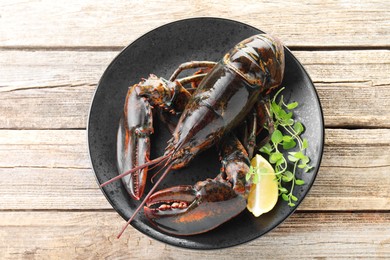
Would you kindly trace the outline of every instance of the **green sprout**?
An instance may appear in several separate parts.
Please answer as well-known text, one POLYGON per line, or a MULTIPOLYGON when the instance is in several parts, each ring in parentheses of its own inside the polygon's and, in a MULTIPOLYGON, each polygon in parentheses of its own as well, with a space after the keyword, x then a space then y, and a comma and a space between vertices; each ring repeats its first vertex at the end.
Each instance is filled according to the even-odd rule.
MULTIPOLYGON (((305 151, 308 147, 308 140, 304 138, 302 140, 301 135, 305 129, 302 123, 296 121, 293 117, 293 109, 299 106, 298 102, 294 102, 286 104, 283 99, 283 95, 281 95, 279 101, 276 99, 284 88, 281 88, 270 101, 270 114, 275 129, 271 136, 270 141, 259 150, 262 153, 267 155, 269 159, 268 159, 274 168, 278 184, 279 194, 283 200, 287 202, 289 206, 294 207, 295 203, 298 199, 293 193, 294 187, 295 185, 299 186, 305 184, 304 180, 297 177, 297 168, 301 169, 305 172, 310 171, 313 167, 309 165, 310 160, 308 156, 305 155, 305 151)), ((255 175, 256 170, 252 169, 247 175, 247 179, 251 178, 251 175, 254 181, 260 177, 255 175)))

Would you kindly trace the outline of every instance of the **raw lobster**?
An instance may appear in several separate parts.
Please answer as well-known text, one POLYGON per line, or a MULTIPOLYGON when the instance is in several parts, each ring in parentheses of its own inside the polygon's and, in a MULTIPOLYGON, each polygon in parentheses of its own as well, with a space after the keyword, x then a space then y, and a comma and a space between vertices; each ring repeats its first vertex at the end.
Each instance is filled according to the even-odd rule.
POLYGON ((284 48, 278 40, 266 34, 259 34, 246 39, 235 46, 216 65, 212 62, 189 62, 179 68, 168 81, 156 78, 158 83, 146 84, 146 80, 130 88, 126 100, 124 116, 118 132, 118 168, 123 173, 101 185, 106 185, 120 178, 127 176, 126 185, 134 198, 139 199, 142 195, 146 180, 146 171, 149 166, 164 163, 165 170, 128 222, 132 221, 136 213, 146 204, 144 211, 153 224, 166 232, 178 235, 187 235, 205 232, 225 222, 245 209, 247 196, 250 186, 243 177, 248 170, 249 157, 245 150, 236 138, 231 135, 232 130, 242 123, 248 115, 266 99, 272 90, 281 84, 284 72, 284 48), (219 144, 224 163, 221 172, 215 179, 202 181, 193 186, 183 186, 173 187, 153 194, 159 184, 169 171, 184 167, 198 154, 216 144, 219 144), (149 135, 153 132, 151 106, 160 107, 164 110, 173 112, 172 103, 176 105, 185 105, 172 137, 169 141, 164 155, 149 161, 149 135), (205 72, 188 78, 183 81, 197 83, 203 77, 192 96, 176 78, 180 71, 189 67, 206 67, 205 72), (135 114, 129 109, 130 103, 135 111, 142 111, 135 114), (157 208, 152 206, 158 204, 157 208))

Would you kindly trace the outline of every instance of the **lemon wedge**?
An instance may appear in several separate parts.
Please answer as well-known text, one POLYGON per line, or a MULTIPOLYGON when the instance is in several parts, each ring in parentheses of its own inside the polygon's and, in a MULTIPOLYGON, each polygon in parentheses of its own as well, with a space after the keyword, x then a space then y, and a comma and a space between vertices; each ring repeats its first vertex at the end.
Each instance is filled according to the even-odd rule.
POLYGON ((278 198, 278 183, 277 183, 274 169, 266 159, 260 155, 256 155, 251 161, 251 166, 257 169, 259 178, 259 182, 251 185, 250 191, 248 196, 247 207, 248 210, 253 213, 254 216, 258 217, 264 213, 269 212, 276 205, 278 198))

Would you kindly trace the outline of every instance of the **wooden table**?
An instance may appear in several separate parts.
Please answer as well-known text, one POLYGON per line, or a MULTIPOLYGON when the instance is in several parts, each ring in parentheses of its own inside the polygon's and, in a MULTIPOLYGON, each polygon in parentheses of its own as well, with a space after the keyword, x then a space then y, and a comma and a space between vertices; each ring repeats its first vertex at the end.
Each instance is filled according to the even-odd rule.
POLYGON ((46 0, 10 1, 0 0, 0 259, 62 259, 79 258, 190 259, 209 258, 218 259, 299 258, 390 258, 390 1, 317 0, 303 1, 184 1, 78 1, 74 0, 63 2, 46 0), (313 80, 322 102, 326 126, 325 152, 318 177, 311 191, 295 214, 273 231, 261 238, 243 245, 223 250, 209 251, 196 251, 169 246, 148 237, 130 227, 119 241, 114 237, 124 222, 111 207, 98 187, 89 160, 86 142, 86 124, 90 103, 98 81, 106 67, 122 48, 148 31, 171 21, 197 16, 215 16, 237 20, 274 34, 281 38, 306 68, 313 80))

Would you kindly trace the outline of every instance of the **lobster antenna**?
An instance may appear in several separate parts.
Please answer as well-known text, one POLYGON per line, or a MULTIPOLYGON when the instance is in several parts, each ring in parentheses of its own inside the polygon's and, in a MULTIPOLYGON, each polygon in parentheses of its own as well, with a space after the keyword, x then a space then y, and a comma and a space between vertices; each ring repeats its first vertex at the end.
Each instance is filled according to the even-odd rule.
MULTIPOLYGON (((158 176, 164 168, 172 162, 172 158, 171 158, 167 160, 166 159, 164 166, 163 164, 162 168, 157 171, 151 178, 151 182, 154 183, 154 177, 155 179, 157 175, 158 176)), ((158 165, 159 165, 165 161, 160 161, 162 162, 158 163, 158 165)), ((173 151, 172 153, 174 153, 173 151)))
MULTIPOLYGON (((152 170, 160 166, 161 166, 161 165, 164 161, 168 161, 166 162, 170 161, 168 160, 164 159, 166 160, 162 160, 154 165, 148 169, 148 171, 152 170)), ((162 168, 157 171, 160 171, 165 168, 167 164, 165 164, 165 165, 161 167, 162 168)))
MULTIPOLYGON (((166 166, 166 164, 160 168, 151 178, 151 183, 154 183, 154 179, 157 175, 161 173, 161 172, 166 166)), ((157 166, 161 164, 163 161, 159 163, 157 163, 159 164, 155 166, 157 166)), ((167 163, 169 162, 171 161, 167 161, 167 163)))
POLYGON ((141 209, 145 204, 146 202, 154 192, 158 186, 168 173, 172 167, 174 165, 169 165, 167 169, 164 172, 159 179, 152 188, 141 203, 130 218, 124 226, 120 232, 117 237, 119 239, 129 225, 135 217, 136 215, 141 209))
POLYGON ((100 185, 100 187, 103 187, 130 174, 134 173, 136 171, 155 164, 160 162, 166 159, 171 155, 169 153, 168 155, 162 156, 152 160, 142 165, 138 166, 135 167, 105 182, 100 185))

